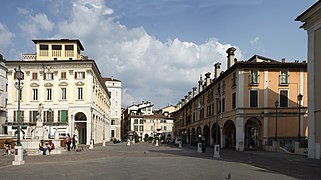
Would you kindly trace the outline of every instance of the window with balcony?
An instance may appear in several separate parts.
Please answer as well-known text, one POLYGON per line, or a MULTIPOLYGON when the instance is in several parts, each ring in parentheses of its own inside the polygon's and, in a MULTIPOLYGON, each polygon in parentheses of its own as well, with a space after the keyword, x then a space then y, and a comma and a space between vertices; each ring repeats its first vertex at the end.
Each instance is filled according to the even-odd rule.
POLYGON ((68 57, 73 57, 74 55, 74 46, 72 45, 65 45, 65 56, 68 57))
POLYGON ((282 70, 280 71, 279 80, 279 84, 282 85, 288 85, 289 81, 288 78, 289 80, 288 76, 289 78, 288 71, 289 70, 282 70))
POLYGON ((258 91, 256 90, 250 90, 250 107, 258 107, 258 91))
POLYGON ((49 46, 47 45, 40 45, 39 49, 40 48, 39 56, 48 56, 49 55, 48 50, 49 50, 49 46))
POLYGON ((288 107, 288 90, 280 90, 280 107, 288 107))
POLYGON ((57 57, 61 57, 61 53, 62 47, 61 45, 52 45, 52 56, 57 57))
POLYGON ((50 123, 54 122, 54 111, 53 110, 51 111, 44 111, 44 122, 50 122, 50 123))
MULTIPOLYGON (((24 122, 24 111, 21 111, 20 109, 20 122, 24 122)), ((14 122, 17 122, 18 115, 18 111, 14 111, 14 122)))
POLYGON ((251 70, 249 76, 249 84, 251 85, 255 85, 259 84, 259 79, 258 70, 251 70))
POLYGON ((38 78, 37 74, 38 75, 39 74, 35 73, 32 73, 32 80, 37 80, 38 78))
POLYGON ((58 117, 59 117, 58 121, 63 123, 67 122, 68 112, 67 110, 59 110, 58 113, 58 117))
POLYGON ((38 99, 38 89, 33 89, 32 91, 33 93, 32 100, 37 101, 38 99))

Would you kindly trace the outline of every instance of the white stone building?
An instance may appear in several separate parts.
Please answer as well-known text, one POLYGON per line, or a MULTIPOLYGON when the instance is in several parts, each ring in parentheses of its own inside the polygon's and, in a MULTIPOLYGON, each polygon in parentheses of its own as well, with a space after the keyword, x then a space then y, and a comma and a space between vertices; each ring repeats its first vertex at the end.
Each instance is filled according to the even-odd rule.
POLYGON ((110 110, 110 97, 107 88, 99 70, 95 62, 80 54, 84 49, 79 40, 59 39, 52 40, 33 40, 36 46, 36 54, 23 54, 23 60, 7 61, 6 64, 8 68, 8 101, 7 105, 8 111, 7 119, 8 135, 14 135, 17 128, 17 119, 18 91, 14 85, 16 81, 14 77, 15 70, 19 65, 24 73, 24 79, 22 80, 21 101, 21 110, 20 121, 26 138, 30 137, 32 132, 36 125, 36 121, 39 105, 44 109, 40 115, 51 139, 57 130, 62 137, 68 133, 78 135, 79 143, 86 144, 90 144, 90 140, 93 139, 95 143, 103 142, 103 140, 109 140, 110 110))
POLYGON ((7 79, 7 69, 5 65, 5 60, 4 60, 2 55, 0 53, 0 123, 1 127, 0 130, 0 134, 7 134, 7 126, 5 126, 7 112, 6 108, 7 100, 7 79))
POLYGON ((111 102, 110 109, 110 122, 111 120, 110 127, 110 138, 113 139, 113 138, 120 139, 121 137, 121 94, 121 90, 122 86, 121 85, 121 81, 113 78, 103 78, 111 97, 110 102, 111 102))

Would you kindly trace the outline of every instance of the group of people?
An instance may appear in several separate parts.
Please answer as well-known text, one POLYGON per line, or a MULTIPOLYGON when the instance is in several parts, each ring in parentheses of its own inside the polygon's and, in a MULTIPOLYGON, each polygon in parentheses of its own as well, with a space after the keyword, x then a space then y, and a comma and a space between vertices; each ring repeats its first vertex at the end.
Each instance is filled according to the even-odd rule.
POLYGON ((3 155, 10 155, 12 152, 12 148, 11 143, 7 140, 6 139, 3 145, 3 155))
POLYGON ((66 139, 65 143, 67 147, 67 150, 70 151, 71 149, 76 150, 77 147, 78 149, 77 145, 78 147, 78 140, 77 135, 74 134, 72 138, 71 137, 69 133, 68 133, 66 137, 66 139))
POLYGON ((39 146, 39 150, 42 151, 42 155, 46 155, 47 149, 50 155, 50 153, 54 148, 55 150, 55 146, 53 142, 52 141, 51 139, 49 142, 49 144, 47 144, 43 141, 45 140, 40 140, 39 146))

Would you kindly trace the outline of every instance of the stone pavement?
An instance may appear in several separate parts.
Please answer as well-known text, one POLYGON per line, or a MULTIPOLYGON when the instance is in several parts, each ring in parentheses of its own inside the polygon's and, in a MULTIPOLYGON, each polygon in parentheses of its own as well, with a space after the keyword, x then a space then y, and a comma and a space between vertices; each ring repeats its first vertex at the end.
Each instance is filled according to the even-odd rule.
POLYGON ((258 151, 237 152, 233 150, 222 150, 222 158, 216 159, 212 158, 213 149, 208 147, 206 153, 196 153, 196 147, 193 147, 184 145, 180 150, 177 146, 163 144, 159 147, 146 143, 137 143, 127 147, 126 143, 121 143, 117 144, 109 144, 105 147, 96 145, 94 149, 90 151, 86 145, 83 152, 65 152, 60 155, 34 156, 26 156, 25 159, 26 164, 21 166, 11 166, 13 156, 0 156, 0 167, 1 179, 106 179, 209 179, 228 179, 230 173, 230 179, 320 179, 321 175, 321 161, 308 159, 302 156, 278 153, 274 153, 258 151))

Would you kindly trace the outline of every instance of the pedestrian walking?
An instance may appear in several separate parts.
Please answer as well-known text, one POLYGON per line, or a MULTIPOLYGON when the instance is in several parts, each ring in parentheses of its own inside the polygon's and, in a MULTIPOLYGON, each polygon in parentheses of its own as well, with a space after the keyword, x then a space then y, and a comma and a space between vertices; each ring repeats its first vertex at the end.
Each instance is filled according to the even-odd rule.
POLYGON ((77 137, 74 133, 72 140, 72 145, 71 149, 75 150, 76 148, 77 141, 77 137))
POLYGON ((68 132, 66 139, 67 150, 70 151, 71 146, 71 142, 72 140, 68 132))

